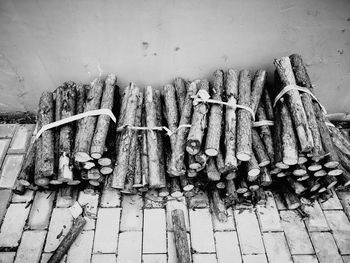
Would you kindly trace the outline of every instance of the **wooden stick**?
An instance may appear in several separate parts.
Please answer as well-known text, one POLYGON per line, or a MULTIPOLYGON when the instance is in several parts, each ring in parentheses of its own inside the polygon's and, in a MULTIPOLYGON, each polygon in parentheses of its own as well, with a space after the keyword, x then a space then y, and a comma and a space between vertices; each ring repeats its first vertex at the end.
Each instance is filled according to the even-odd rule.
POLYGON ((267 120, 273 121, 275 119, 274 115, 274 111, 273 107, 272 102, 269 91, 266 87, 263 91, 261 101, 263 102, 263 106, 266 114, 267 120))
POLYGON ((325 176, 319 179, 321 181, 319 181, 321 185, 325 187, 326 189, 330 189, 334 187, 337 183, 337 181, 336 177, 332 176, 325 176))
POLYGON ((289 176, 286 176, 285 178, 286 180, 297 195, 300 195, 304 193, 307 189, 300 183, 293 178, 289 176))
MULTIPOLYGON (((189 154, 194 155, 200 151, 204 134, 204 132, 207 127, 207 117, 208 107, 207 103, 203 102, 199 102, 194 108, 192 118, 192 122, 190 130, 187 139, 186 150, 189 154)), ((206 80, 200 80, 198 84, 198 91, 203 91, 209 93, 209 82, 206 80)))
MULTIPOLYGON (((274 156, 274 150, 272 137, 272 133, 270 127, 266 125, 257 128, 260 132, 261 139, 265 147, 270 163, 274 164, 275 163, 274 156)), ((262 121, 267 120, 267 118, 263 104, 263 102, 260 102, 257 109, 256 116, 256 120, 258 121, 262 121)), ((254 149, 254 141, 253 143, 253 151, 254 149)))
POLYGON ((187 90, 187 84, 185 80, 179 77, 174 79, 174 83, 176 94, 178 110, 179 110, 179 114, 180 116, 183 111, 184 105, 185 105, 187 90))
MULTIPOLYGON (((110 124, 110 117, 107 115, 100 115, 98 117, 96 126, 91 145, 90 153, 91 157, 95 159, 99 159, 102 157, 104 150, 108 131, 110 124)), ((105 85, 102 96, 101 104, 100 109, 107 109, 112 110, 114 102, 114 97, 115 89, 117 78, 115 74, 109 74, 105 81, 105 85)))
MULTIPOLYGON (((36 185, 41 186, 45 186, 49 184, 49 179, 54 173, 54 136, 52 130, 46 130, 37 141, 37 148, 35 160, 35 170, 34 181, 36 185)), ((54 121, 54 105, 53 96, 52 92, 43 92, 40 98, 39 104, 38 119, 38 129, 40 130, 43 126, 48 124, 54 121)))
POLYGON ((314 192, 318 190, 321 186, 319 182, 313 178, 308 178, 307 180, 303 181, 303 184, 307 187, 310 192, 314 192))
POLYGON ((293 173, 292 171, 293 175, 298 176, 304 176, 307 172, 307 167, 306 169, 305 165, 301 164, 303 165, 297 164, 294 168, 293 173))
POLYGON ((189 242, 187 238, 187 234, 186 230, 184 212, 180 209, 176 209, 171 212, 174 231, 175 240, 175 244, 178 262, 181 263, 191 263, 191 257, 189 247, 189 242))
MULTIPOLYGON (((237 132, 236 159, 243 161, 247 161, 251 158, 252 154, 251 128, 251 114, 246 110, 242 109, 238 109, 237 118, 237 132)), ((239 83, 239 91, 238 104, 243 106, 250 107, 251 93, 251 78, 249 70, 243 70, 240 72, 239 83)))
POLYGON ((226 180, 226 194, 228 202, 230 205, 234 205, 238 201, 238 197, 234 180, 226 180))
POLYGON ((247 180, 248 182, 252 182, 256 180, 258 177, 260 173, 260 168, 256 159, 255 155, 252 155, 250 159, 246 164, 247 164, 247 180))
MULTIPOLYGON (((207 134, 205 148, 205 153, 209 156, 217 156, 219 151, 220 140, 222 131, 222 127, 223 107, 221 104, 212 104, 210 108, 210 112, 209 119, 207 134)), ((218 101, 222 101, 222 97, 224 89, 224 74, 222 70, 216 70, 213 75, 214 77, 213 84, 211 87, 211 98, 218 101)))
MULTIPOLYGON (((141 150, 141 154, 142 182, 142 187, 147 187, 148 189, 149 181, 149 170, 148 157, 149 159, 148 152, 148 148, 147 135, 147 131, 141 131, 141 147, 140 152, 141 150)), ((146 126, 146 122, 145 105, 143 105, 143 107, 141 119, 142 126, 144 127, 146 126)))
POLYGON ((254 113, 254 115, 255 115, 257 111, 258 105, 260 101, 264 87, 266 80, 267 72, 264 70, 259 69, 255 74, 254 79, 252 85, 251 91, 251 95, 250 106, 254 113))
POLYGON ((289 110, 285 104, 281 104, 281 110, 282 132, 282 136, 283 158, 283 162, 287 165, 293 165, 297 164, 298 160, 298 147, 295 134, 293 129, 293 125, 289 110))
POLYGON ((343 186, 345 187, 349 185, 350 185, 350 175, 349 171, 348 171, 344 168, 341 166, 340 165, 341 169, 342 167, 343 173, 337 177, 338 183, 343 186))
POLYGON ((264 145, 256 129, 252 128, 252 144, 254 155, 255 155, 257 160, 260 167, 262 167, 266 166, 270 164, 270 160, 264 145))
POLYGON ((207 166, 206 168, 207 176, 210 181, 219 181, 221 177, 221 175, 217 168, 216 164, 215 159, 214 157, 210 157, 208 160, 207 166))
MULTIPOLYGON (((75 140, 76 140, 74 157, 76 162, 84 162, 88 161, 92 159, 90 155, 90 148, 94 133, 96 124, 97 118, 96 116, 89 116, 84 118, 80 120, 75 140)), ((103 83, 101 79, 97 78, 92 82, 88 91, 87 90, 86 104, 85 102, 84 112, 92 110, 96 110, 100 108, 100 104, 103 88, 103 83)))
POLYGON ((350 142, 342 133, 339 129, 335 127, 329 126, 329 129, 333 144, 341 151, 345 154, 349 156, 350 156, 350 142))
MULTIPOLYGON (((236 147, 236 109, 231 107, 226 107, 225 118, 225 165, 227 171, 233 171, 237 170, 236 147)), ((225 75, 226 80, 225 81, 225 88, 226 92, 227 102, 233 105, 237 103, 238 97, 238 80, 239 72, 230 68, 225 75)))
POLYGON ((225 205, 219 194, 219 190, 213 187, 210 192, 211 194, 211 203, 213 211, 217 218, 220 222, 227 222, 228 219, 225 205))
MULTIPOLYGON (((179 122, 179 117, 177 104, 176 95, 176 91, 174 86, 170 84, 166 84, 168 85, 165 85, 162 92, 164 100, 165 111, 165 115, 167 123, 167 127, 173 132, 177 130, 179 122)), ((174 150, 176 141, 176 134, 174 134, 170 136, 171 148, 171 153, 174 150)))
POLYGON ((184 195, 183 194, 181 191, 179 179, 179 177, 171 177, 173 178, 169 178, 170 182, 170 195, 175 198, 178 198, 184 195))
POLYGON ((272 184, 272 179, 268 168, 266 167, 262 167, 261 169, 260 182, 261 186, 268 186, 272 184))
POLYGON ((21 171, 18 176, 17 179, 19 183, 25 186, 28 186, 34 183, 35 162, 36 148, 36 142, 33 138, 31 141, 28 149, 22 166, 21 171))
POLYGON ((282 183, 280 185, 280 191, 287 205, 288 209, 293 210, 299 208, 301 205, 301 203, 299 199, 296 195, 296 194, 292 192, 290 188, 286 185, 282 183))
POLYGON ((192 178, 190 178, 184 175, 185 176, 180 176, 179 178, 180 180, 180 184, 183 191, 188 192, 186 191, 190 191, 194 188, 194 184, 192 178))
POLYGON ((312 162, 310 165, 309 163, 307 169, 312 172, 315 172, 322 169, 322 165, 316 162, 312 162))

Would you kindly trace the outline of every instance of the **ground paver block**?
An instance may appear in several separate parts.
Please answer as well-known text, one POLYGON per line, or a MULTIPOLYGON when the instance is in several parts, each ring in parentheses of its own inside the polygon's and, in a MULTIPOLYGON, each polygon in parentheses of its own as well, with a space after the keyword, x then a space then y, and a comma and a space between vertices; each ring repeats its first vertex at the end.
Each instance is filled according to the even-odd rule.
POLYGON ((143 219, 143 211, 142 209, 143 205, 143 201, 141 196, 139 195, 125 195, 123 196, 122 205, 122 210, 120 226, 120 231, 142 231, 143 219))
POLYGON ((10 202, 12 191, 7 189, 2 189, 4 190, 0 190, 0 227, 1 225, 3 220, 5 216, 9 202, 10 202))
POLYGON ((195 253, 215 253, 215 246, 211 216, 208 208, 202 208, 200 209, 190 210, 190 217, 191 239, 191 246, 195 253))
POLYGON ((332 210, 334 211, 328 210, 330 211, 324 211, 325 216, 330 227, 332 231, 333 236, 339 249, 341 254, 350 254, 350 223, 347 217, 343 211, 339 210, 332 210))
POLYGON ((265 205, 257 205, 256 207, 257 209, 257 213, 260 224, 261 229, 263 232, 274 231, 283 231, 276 203, 274 198, 271 192, 270 191, 266 191, 266 193, 267 201, 265 205))
MULTIPOLYGON (((168 253, 168 263, 178 263, 179 261, 177 257, 177 255, 175 243, 175 237, 173 232, 167 232, 167 236, 168 246, 167 245, 168 253)), ((189 252, 191 252, 190 245, 190 236, 191 235, 187 234, 188 244, 189 252)))
POLYGON ((333 189, 332 192, 333 194, 331 198, 330 198, 326 201, 321 203, 321 206, 323 210, 342 210, 343 208, 339 199, 336 193, 335 193, 333 189))
POLYGON ((141 263, 141 259, 142 239, 142 232, 138 231, 126 231, 128 232, 124 232, 120 233, 119 238, 118 247, 117 262, 124 263, 130 262, 135 263, 141 263))
POLYGON ((212 213, 212 219, 214 231, 232 231, 236 230, 234 219, 233 212, 232 208, 228 208, 227 211, 227 221, 225 222, 220 222, 215 214, 216 213, 212 213))
POLYGON ((294 263, 318 263, 318 261, 316 255, 293 255, 293 259, 294 263))
POLYGON ((24 231, 23 234, 16 256, 15 263, 40 262, 39 261, 40 259, 47 231, 41 230, 37 230, 39 231, 24 231))
POLYGON ((344 263, 350 263, 350 255, 345 255, 347 256, 342 256, 344 263))
POLYGON ((257 218, 254 212, 250 210, 243 210, 241 211, 235 210, 234 213, 239 241, 241 248, 242 254, 261 254, 265 253, 264 247, 259 226, 257 218))
POLYGON ((12 139, 10 147, 8 151, 8 153, 25 153, 29 142, 32 136, 33 131, 36 125, 32 124, 21 124, 23 125, 19 125, 12 139))
POLYGON ((142 257, 142 262, 145 263, 167 263, 167 255, 165 254, 144 254, 142 257))
POLYGON ((91 263, 115 263, 116 261, 116 254, 93 254, 92 256, 91 263))
POLYGON ((11 201, 13 203, 27 203, 33 200, 35 192, 32 190, 27 189, 24 193, 23 195, 13 193, 11 201))
POLYGON ((288 263, 293 263, 293 261, 283 232, 264 232, 263 235, 264 242, 267 256, 269 263, 277 263, 281 262, 288 263))
POLYGON ((95 229, 98 206, 99 194, 87 194, 82 191, 79 192, 78 200, 79 204, 84 207, 84 212, 86 216, 86 223, 83 229, 83 231, 91 230, 95 229))
POLYGON ((15 254, 17 253, 13 252, 0 252, 0 262, 3 263, 12 263, 14 262, 15 254))
POLYGON ((157 208, 153 209, 144 209, 144 217, 143 240, 143 254, 165 253, 167 252, 166 243, 167 243, 166 238, 166 220, 165 209, 157 208))
POLYGON ((182 210, 184 213, 186 229, 186 231, 190 231, 189 219, 189 215, 185 197, 183 197, 176 199, 172 199, 168 200, 166 206, 167 226, 167 230, 169 231, 173 231, 172 215, 171 214, 173 210, 178 209, 182 210))
POLYGON ((265 254, 257 254, 253 255, 245 255, 241 256, 243 257, 243 263, 268 263, 267 259, 265 254))
POLYGON ((26 204, 11 204, 8 208, 2 225, 0 231, 0 247, 17 247, 19 243, 30 209, 30 204, 27 208, 26 204))
POLYGON ((22 163, 24 156, 25 155, 6 155, 5 160, 1 170, 0 179, 0 188, 7 188, 12 189, 14 186, 18 175, 21 169, 22 163))
POLYGON ((218 262, 219 263, 231 263, 234 258, 235 262, 242 262, 242 258, 241 256, 240 249, 238 241, 237 234, 235 231, 231 231, 227 232, 216 232, 214 233, 216 245, 216 251, 218 262))
POLYGON ((29 228, 35 230, 39 230, 46 229, 48 226, 51 214, 53 207, 53 202, 55 198, 56 194, 54 191, 40 191, 36 192, 35 196, 29 216, 28 224, 29 228))
POLYGON ((120 216, 121 212, 121 208, 99 208, 96 226, 94 243, 93 252, 96 253, 117 253, 117 249, 119 232, 120 216))
POLYGON ((339 199, 343 207, 343 208, 349 219, 350 221, 350 192, 348 191, 339 191, 338 194, 339 199))
POLYGON ((1 124, 0 127, 0 138, 12 138, 13 135, 16 129, 17 124, 1 124))
POLYGON ((313 206, 305 206, 304 210, 309 216, 305 219, 305 223, 307 227, 308 231, 329 231, 330 229, 325 218, 322 210, 318 202, 314 202, 313 206))
POLYGON ((1 166, 3 162, 5 157, 11 140, 9 139, 0 139, 0 166, 1 166))
POLYGON ((338 254, 338 249, 334 240, 331 233, 327 232, 310 232, 310 236, 314 246, 317 257, 320 263, 339 263, 343 262, 341 257, 339 253, 338 254))
POLYGON ((313 254, 315 253, 310 239, 303 221, 297 213, 296 211, 290 210, 286 210, 284 211, 280 211, 280 215, 282 220, 282 224, 290 250, 292 254, 313 254))
POLYGON ((94 237, 94 231, 82 231, 72 245, 67 254, 67 263, 90 263, 91 259, 93 241, 94 237))
POLYGON ((68 208, 72 206, 76 201, 78 196, 78 189, 74 189, 73 191, 73 195, 71 199, 67 199, 62 197, 60 193, 61 193, 61 187, 58 191, 56 202, 56 208, 68 208))
MULTIPOLYGON (((41 257, 40 263, 47 263, 50 258, 52 254, 53 253, 43 253, 41 257)), ((67 255, 66 255, 61 259, 60 263, 65 263, 67 259, 67 255)))
POLYGON ((279 193, 274 192, 273 195, 275 199, 277 209, 280 210, 287 210, 287 208, 282 197, 279 193))
POLYGON ((46 241, 44 251, 47 252, 53 252, 58 246, 68 232, 71 227, 73 222, 73 218, 70 212, 67 208, 54 208, 52 212, 52 214, 50 222, 46 241))
POLYGON ((107 208, 120 207, 121 205, 121 194, 119 190, 112 188, 108 189, 104 189, 102 192, 102 194, 100 203, 100 207, 107 208))
POLYGON ((216 263, 217 261, 216 254, 193 254, 193 263, 216 263))

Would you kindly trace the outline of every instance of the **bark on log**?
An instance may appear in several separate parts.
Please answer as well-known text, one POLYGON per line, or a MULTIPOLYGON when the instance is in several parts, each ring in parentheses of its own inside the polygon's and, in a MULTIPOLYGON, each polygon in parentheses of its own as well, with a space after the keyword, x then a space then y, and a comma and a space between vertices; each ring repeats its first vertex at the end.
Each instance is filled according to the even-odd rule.
POLYGON ((141 149, 142 145, 141 136, 143 135, 138 135, 137 139, 136 154, 136 160, 134 176, 134 182, 133 186, 134 188, 138 188, 143 186, 143 182, 142 177, 143 177, 142 164, 142 156, 141 149))
POLYGON ((255 156, 256 155, 252 155, 249 161, 247 163, 246 161, 247 171, 247 180, 248 182, 252 182, 256 180, 259 176, 260 172, 260 168, 255 156))
MULTIPOLYGON (((128 171, 130 152, 130 148, 132 137, 133 131, 128 128, 120 132, 119 138, 119 143, 117 151, 117 157, 112 179, 112 187, 118 189, 122 189, 124 188, 126 176, 128 171)), ((122 125, 133 126, 135 123, 136 112, 138 100, 140 92, 138 87, 136 87, 134 83, 131 83, 127 89, 131 89, 130 90, 129 96, 125 97, 126 100, 125 111, 122 104, 123 116, 121 118, 120 122, 124 121, 122 125)), ((121 127, 119 122, 118 120, 118 126, 121 127)), ((129 94, 127 90, 125 94, 129 94)))
POLYGON ((290 187, 294 190, 295 194, 300 195, 304 193, 307 189, 308 188, 306 188, 300 183, 293 178, 289 176, 287 176, 285 177, 287 182, 288 182, 290 187))
POLYGON ((280 185, 280 190, 281 194, 287 205, 288 209, 293 210, 299 208, 301 205, 301 203, 299 199, 295 193, 293 193, 291 189, 286 185, 282 183, 280 185))
POLYGON ((171 177, 173 178, 169 178, 170 182, 170 195, 175 198, 178 198, 184 195, 183 194, 181 191, 179 179, 179 177, 171 177))
POLYGON ((314 192, 318 190, 321 186, 319 182, 313 178, 308 178, 308 179, 303 182, 303 183, 307 188, 310 192, 314 192))
POLYGON ((226 180, 226 192, 227 200, 230 205, 233 205, 237 203, 238 199, 238 197, 234 180, 226 180))
MULTIPOLYGON (((184 165, 185 153, 186 143, 187 137, 189 133, 189 128, 182 128, 177 131, 176 136, 176 141, 175 145, 168 170, 168 173, 175 176, 185 175, 186 171, 184 165)), ((191 123, 192 109, 192 105, 193 97, 197 92, 197 83, 199 82, 193 81, 189 86, 186 96, 181 116, 179 125, 187 125, 191 123)))
POLYGON ((48 261, 48 263, 59 263, 67 252, 80 233, 83 229, 86 223, 86 219, 82 216, 79 216, 74 222, 71 228, 64 238, 63 239, 57 248, 53 253, 48 261))
POLYGON ((219 191, 213 187, 210 192, 211 192, 211 199, 212 207, 213 211, 217 218, 220 222, 227 222, 228 219, 225 205, 219 194, 219 191))
POLYGON ((206 169, 208 180, 213 181, 219 181, 221 177, 221 175, 217 168, 216 164, 215 159, 214 157, 210 157, 208 160, 207 166, 206 169))
POLYGON ((174 79, 174 84, 176 92, 177 104, 178 108, 179 116, 182 114, 186 99, 187 89, 187 84, 185 80, 179 77, 174 79))
POLYGON ((349 171, 348 171, 344 168, 341 166, 340 165, 341 169, 342 167, 343 173, 337 177, 338 183, 343 186, 345 187, 349 185, 350 185, 350 175, 349 171))
POLYGON ((293 124, 291 118, 290 113, 286 105, 282 102, 281 107, 281 114, 282 130, 282 134, 283 162, 287 165, 293 165, 297 164, 298 160, 298 146, 296 136, 294 132, 293 124))
MULTIPOLYGON (((91 157, 95 159, 99 159, 102 157, 105 147, 106 140, 108 132, 110 125, 110 117, 107 115, 100 115, 98 117, 96 126, 91 145, 90 152, 91 157)), ((107 109, 112 110, 113 108, 117 78, 115 74, 109 74, 105 81, 105 85, 102 96, 100 109, 107 109)))
MULTIPOLYGON (((217 156, 219 151, 220 141, 222 131, 222 127, 223 107, 221 104, 211 104, 209 118, 208 128, 206 136, 205 153, 209 156, 217 156)), ((214 79, 211 88, 211 98, 218 101, 222 101, 222 98, 224 90, 224 74, 222 70, 216 70, 213 75, 214 79)))
MULTIPOLYGON (((96 124, 97 118, 96 116, 89 116, 82 119, 79 123, 78 129, 75 140, 76 140, 76 147, 74 155, 75 161, 80 162, 85 162, 91 160, 90 153, 90 148, 94 133, 96 124)), ((92 110, 96 110, 100 108, 100 105, 103 88, 103 83, 101 79, 97 78, 91 84, 88 90, 85 104, 84 111, 85 112, 92 110)))
POLYGON ((237 193, 242 194, 248 191, 248 188, 246 180, 242 175, 239 175, 237 179, 235 181, 236 189, 237 193))
POLYGON ((329 129, 333 144, 341 151, 345 154, 349 156, 350 156, 350 142, 342 133, 338 128, 330 126, 329 129))
POLYGON ((187 234, 186 229, 184 213, 181 209, 176 209, 171 212, 174 231, 175 240, 175 244, 178 262, 181 263, 191 263, 191 256, 189 246, 189 242, 187 238, 187 234))
POLYGON ((251 95, 250 106, 254 113, 254 115, 256 114, 259 103, 261 99, 262 93, 265 85, 266 79, 267 74, 265 70, 261 70, 260 68, 255 74, 254 79, 252 85, 251 91, 251 95))
MULTIPOLYGON (((50 177, 54 174, 54 136, 52 130, 46 130, 37 141, 37 148, 35 160, 35 170, 34 181, 36 185, 40 186, 44 186, 48 185, 50 177)), ((41 96, 39 103, 38 120, 38 131, 44 126, 54 121, 54 105, 53 96, 52 92, 44 92, 41 96)))
MULTIPOLYGON (((196 105, 194 105, 191 127, 187 139, 186 150, 189 154, 194 155, 200 151, 204 135, 204 132, 207 127, 207 118, 208 106, 206 102, 200 102, 196 105)), ((200 80, 198 84, 198 92, 202 90, 203 91, 209 93, 209 82, 206 80, 200 80)))
MULTIPOLYGON (((237 170, 236 145, 236 108, 226 107, 225 110, 225 162, 226 170, 233 171, 237 170)), ((233 105, 237 104, 238 96, 238 80, 239 72, 233 69, 229 69, 226 74, 225 87, 227 102, 233 105)))
MULTIPOLYGON (((252 154, 251 128, 251 120, 252 116, 247 110, 243 109, 238 109, 237 118, 237 136, 236 147, 237 145, 236 154, 236 158, 241 161, 247 161, 251 158, 252 154)), ((239 91, 238 100, 238 104, 243 106, 250 107, 251 91, 251 78, 249 70, 241 70, 239 78, 239 85, 238 89, 239 91)))
POLYGON ((267 167, 263 167, 261 170, 260 181, 261 186, 268 186, 272 184, 272 180, 269 169, 267 167))
MULTIPOLYGON (((170 84, 168 84, 164 86, 163 90, 163 94, 165 109, 165 114, 167 123, 167 127, 173 132, 176 132, 179 122, 179 117, 177 104, 176 95, 176 91, 174 86, 170 84)), ((176 133, 173 133, 170 137, 171 148, 171 152, 173 152, 175 147, 176 139, 176 133)))
POLYGON ((221 174, 226 174, 228 171, 227 172, 226 168, 223 155, 220 149, 219 150, 218 155, 216 157, 216 163, 218 170, 221 174))
MULTIPOLYGON (((310 152, 313 148, 313 143, 310 129, 309 129, 305 112, 298 90, 291 90, 286 93, 285 99, 288 105, 291 115, 296 131, 299 143, 300 143, 301 152, 310 152)), ((279 59, 275 59, 274 64, 279 74, 282 84, 281 89, 289 85, 295 85, 296 81, 293 72, 290 60, 288 57, 283 57, 279 59)))
POLYGON ((182 190, 186 192, 190 191, 194 188, 194 184, 192 178, 190 178, 185 175, 179 177, 180 181, 180 183, 182 190))
POLYGON ((339 159, 341 166, 346 169, 346 170, 350 172, 350 158, 337 148, 336 147, 337 156, 339 159))
MULTIPOLYGON (((149 174, 148 155, 148 151, 147 146, 148 148, 147 135, 147 131, 141 131, 141 147, 140 152, 141 150, 141 156, 142 180, 142 187, 147 187, 148 189, 149 181, 149 174)), ((141 119, 142 126, 145 127, 146 125, 145 105, 143 105, 143 109, 141 119)))
POLYGON ((266 166, 270 164, 270 160, 264 145, 256 129, 254 128, 252 128, 252 144, 254 155, 255 155, 257 160, 260 167, 262 167, 266 166))
POLYGON ((263 106, 266 114, 267 120, 273 121, 275 119, 274 114, 274 112, 272 102, 269 91, 266 87, 263 91, 261 101, 263 102, 263 106))
POLYGON ((321 178, 320 178, 319 182, 321 182, 319 183, 327 189, 330 189, 334 187, 337 183, 337 181, 336 177, 332 176, 325 176, 321 178))
POLYGON ((20 173, 17 179, 19 183, 25 186, 28 186, 34 183, 35 162, 36 148, 36 141, 32 140, 26 154, 20 173))

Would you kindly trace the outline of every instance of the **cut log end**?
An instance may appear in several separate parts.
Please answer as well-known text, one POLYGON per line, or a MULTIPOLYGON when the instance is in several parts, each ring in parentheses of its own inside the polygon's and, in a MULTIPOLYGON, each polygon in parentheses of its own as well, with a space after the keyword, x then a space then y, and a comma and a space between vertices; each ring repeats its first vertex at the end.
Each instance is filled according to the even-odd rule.
POLYGON ((334 169, 329 171, 328 170, 328 175, 331 176, 338 176, 342 174, 343 174, 343 170, 341 169, 334 169))
POLYGON ((93 159, 100 159, 102 156, 102 154, 95 152, 91 152, 90 154, 93 159))
POLYGON ((329 161, 325 163, 324 166, 329 169, 331 169, 336 168, 339 164, 339 162, 337 161, 329 161))
POLYGON ((264 161, 263 161, 258 164, 259 166, 260 167, 264 167, 270 164, 270 161, 268 160, 264 161))
POLYGON ((327 175, 327 171, 323 170, 319 170, 315 172, 314 175, 316 177, 322 177, 327 175))
POLYGON ((84 163, 88 161, 92 160, 91 156, 88 154, 84 152, 77 152, 74 154, 74 158, 76 162, 79 162, 84 163))
POLYGON ((288 165, 283 162, 278 162, 274 165, 278 168, 284 170, 289 169, 289 165, 288 165))
POLYGON ((314 172, 318 171, 322 169, 322 165, 318 164, 319 163, 316 163, 309 165, 307 169, 312 172, 314 172))
POLYGON ((236 155, 237 159, 241 161, 249 161, 251 157, 251 154, 249 153, 238 152, 236 155))
POLYGON ((218 154, 218 150, 213 148, 210 148, 205 150, 205 154, 209 156, 217 156, 218 154))
POLYGON ((48 182, 52 185, 59 185, 63 184, 63 181, 61 180, 56 179, 52 179, 48 182))
POLYGON ((81 181, 77 179, 73 179, 73 180, 67 182, 67 185, 76 186, 74 185, 78 185, 82 182, 81 181))
POLYGON ((283 163, 289 166, 296 165, 298 162, 298 160, 294 158, 283 157, 283 163))
POLYGON ((45 178, 47 177, 43 178, 38 178, 35 180, 35 184, 38 186, 47 186, 49 183, 49 178, 45 178))
POLYGON ((179 198, 183 196, 183 193, 180 191, 176 191, 172 193, 171 192, 171 196, 175 198, 179 198))
POLYGON ((194 187, 194 185, 190 184, 188 185, 187 185, 183 187, 183 191, 187 191, 185 192, 191 191, 194 187))
POLYGON ((19 182, 21 184, 24 186, 30 186, 30 182, 26 180, 22 179, 20 179, 19 182))
POLYGON ((225 180, 231 180, 236 178, 237 176, 236 172, 231 172, 227 174, 226 174, 225 178, 227 179, 225 180))
POLYGON ((103 158, 98 159, 98 164, 102 166, 110 166, 112 164, 112 160, 111 159, 106 157, 101 157, 103 158))

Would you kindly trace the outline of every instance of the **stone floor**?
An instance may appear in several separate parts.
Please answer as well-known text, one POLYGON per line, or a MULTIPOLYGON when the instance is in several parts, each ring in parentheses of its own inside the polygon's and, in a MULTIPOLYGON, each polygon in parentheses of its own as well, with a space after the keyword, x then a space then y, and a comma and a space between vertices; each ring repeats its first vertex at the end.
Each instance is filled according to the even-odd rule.
MULTIPOLYGON (((254 209, 229 211, 229 219, 227 223, 220 223, 210 212, 209 206, 189 210, 184 199, 170 200, 166 203, 156 202, 151 198, 143 198, 138 195, 121 197, 117 192, 105 192, 100 195, 87 195, 80 191, 76 197, 81 204, 87 204, 88 213, 97 217, 91 217, 82 232, 68 252, 63 262, 119 262, 123 263, 143 262, 148 263, 177 262, 172 225, 170 218, 171 210, 177 208, 184 209, 188 234, 194 263, 219 262, 259 262, 281 263, 288 262, 319 262, 323 263, 342 262, 350 262, 350 192, 338 192, 324 204, 317 203, 312 207, 308 207, 309 218, 302 220, 296 211, 287 210, 277 195, 267 192, 268 201, 266 206, 258 206, 254 209)), ((73 202, 67 203, 55 192, 39 192, 27 191, 24 196, 19 196, 6 189, 13 187, 22 163, 28 142, 34 129, 34 125, 0 125, 0 163, 1 167, 0 186, 0 262, 46 262, 72 225, 73 218, 68 208, 73 202)))

